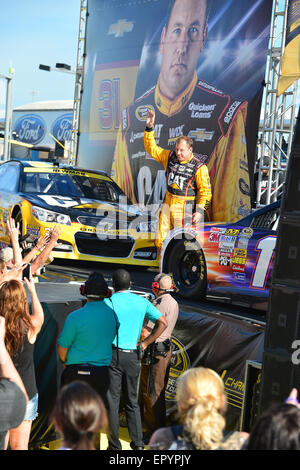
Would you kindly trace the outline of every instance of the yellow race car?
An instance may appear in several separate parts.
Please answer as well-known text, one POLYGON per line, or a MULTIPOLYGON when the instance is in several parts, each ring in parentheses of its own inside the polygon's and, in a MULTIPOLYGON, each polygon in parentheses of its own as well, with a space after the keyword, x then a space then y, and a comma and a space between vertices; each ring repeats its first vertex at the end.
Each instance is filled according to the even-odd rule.
POLYGON ((59 165, 55 163, 11 160, 0 165, 0 239, 2 243, 10 243, 6 231, 6 222, 10 216, 19 223, 21 235, 42 236, 55 226, 59 226, 61 230, 59 243, 52 253, 55 258, 127 264, 158 267, 157 253, 154 243, 157 219, 147 212, 132 204, 112 179, 103 172, 59 165))

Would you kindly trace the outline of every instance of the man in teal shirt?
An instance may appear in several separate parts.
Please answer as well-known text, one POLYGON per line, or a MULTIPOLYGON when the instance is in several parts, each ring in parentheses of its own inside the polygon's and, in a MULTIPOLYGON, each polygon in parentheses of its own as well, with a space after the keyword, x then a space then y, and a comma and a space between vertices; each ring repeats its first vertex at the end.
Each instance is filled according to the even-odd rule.
POLYGON ((117 324, 111 305, 102 300, 108 295, 108 286, 101 273, 92 273, 85 284, 84 294, 87 298, 87 303, 81 308, 69 314, 65 321, 63 329, 58 339, 58 353, 61 360, 66 366, 63 372, 61 382, 62 386, 76 380, 85 380, 99 393, 107 408, 107 392, 109 384, 109 376, 108 367, 112 358, 112 343, 116 336, 117 324))
POLYGON ((110 382, 108 395, 109 399, 109 420, 110 424, 109 450, 122 450, 121 443, 119 439, 119 406, 121 390, 123 399, 129 433, 132 440, 131 446, 135 451, 144 449, 140 411, 137 394, 140 369, 140 361, 138 357, 137 348, 143 323, 145 317, 155 324, 151 334, 141 343, 142 350, 149 346, 167 327, 167 321, 160 311, 145 298, 129 291, 131 283, 130 275, 125 269, 118 269, 113 274, 113 286, 116 293, 109 299, 104 299, 107 305, 111 304, 113 308, 119 323, 118 334, 118 349, 116 339, 114 340, 112 360, 109 369, 110 382))

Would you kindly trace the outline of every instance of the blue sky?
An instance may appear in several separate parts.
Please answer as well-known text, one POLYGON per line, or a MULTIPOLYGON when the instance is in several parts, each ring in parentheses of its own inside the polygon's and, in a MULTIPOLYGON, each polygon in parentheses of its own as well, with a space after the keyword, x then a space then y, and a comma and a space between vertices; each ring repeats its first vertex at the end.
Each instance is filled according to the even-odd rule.
MULTIPOLYGON (((57 62, 68 63, 74 70, 76 65, 80 10, 80 0, 1 0, 1 23, 0 36, 1 40, 0 69, 0 74, 8 74, 10 66, 14 68, 13 91, 13 108, 36 101, 74 99, 74 76, 65 73, 40 71, 38 67, 40 63, 54 67, 57 62)), ((6 81, 0 78, 0 118, 4 116, 5 104, 6 81)), ((281 9, 284 2, 280 0, 281 9)))
MULTIPOLYGON (((14 67, 13 92, 13 107, 23 105, 35 101, 74 99, 74 76, 67 74, 53 71, 49 72, 39 70, 39 64, 42 63, 54 67, 57 62, 65 63, 71 65, 72 69, 76 69, 78 35, 79 29, 80 7, 80 0, 1 0, 1 23, 0 36, 1 40, 0 73, 5 75, 9 73, 9 67, 14 67)), ((5 107, 5 96, 6 80, 0 79, 0 113, 5 107)))

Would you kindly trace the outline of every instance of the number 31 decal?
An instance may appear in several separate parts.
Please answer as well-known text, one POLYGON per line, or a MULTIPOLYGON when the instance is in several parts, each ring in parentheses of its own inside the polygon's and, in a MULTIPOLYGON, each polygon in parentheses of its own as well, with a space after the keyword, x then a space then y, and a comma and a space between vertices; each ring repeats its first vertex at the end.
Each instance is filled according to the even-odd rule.
POLYGON ((255 250, 259 252, 257 256, 249 288, 259 288, 264 289, 265 287, 271 265, 273 259, 276 242, 276 237, 272 236, 268 236, 258 241, 255 250))

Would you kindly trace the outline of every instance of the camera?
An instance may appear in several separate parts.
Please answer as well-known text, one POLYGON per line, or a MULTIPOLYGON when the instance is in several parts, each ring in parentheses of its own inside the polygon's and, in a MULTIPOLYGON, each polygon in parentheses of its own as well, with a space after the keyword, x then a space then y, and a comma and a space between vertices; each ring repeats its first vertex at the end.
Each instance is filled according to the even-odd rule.
POLYGON ((150 365, 152 361, 153 353, 153 345, 151 345, 147 347, 143 352, 141 359, 142 364, 146 365, 150 365))

